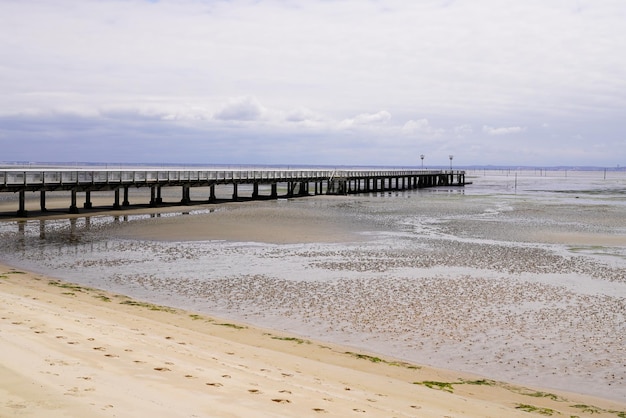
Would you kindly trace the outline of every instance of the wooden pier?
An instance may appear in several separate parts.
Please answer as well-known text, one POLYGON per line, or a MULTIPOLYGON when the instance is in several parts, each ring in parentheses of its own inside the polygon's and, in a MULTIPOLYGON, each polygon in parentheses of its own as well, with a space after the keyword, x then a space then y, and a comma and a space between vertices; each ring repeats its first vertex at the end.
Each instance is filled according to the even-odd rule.
POLYGON ((92 208, 91 192, 113 191, 112 209, 119 209, 129 205, 129 188, 150 188, 150 206, 157 206, 163 203, 161 192, 163 187, 181 187, 181 204, 191 204, 190 189, 196 187, 209 187, 209 194, 201 203, 216 202, 215 189, 216 185, 227 185, 232 188, 232 200, 251 199, 276 199, 280 197, 291 197, 324 194, 345 194, 368 193, 445 186, 462 186, 466 184, 464 171, 454 170, 275 170, 269 169, 247 170, 146 170, 38 169, 0 169, 0 193, 19 193, 17 216, 27 216, 25 204, 26 192, 40 192, 40 211, 46 211, 46 192, 59 191, 70 191, 69 213, 78 213, 78 193, 84 193, 84 208, 92 208), (239 185, 252 185, 251 196, 245 197, 239 195, 239 185), (269 186, 269 194, 263 195, 259 194, 259 185, 269 186), (286 192, 279 197, 278 190, 279 183, 286 192))

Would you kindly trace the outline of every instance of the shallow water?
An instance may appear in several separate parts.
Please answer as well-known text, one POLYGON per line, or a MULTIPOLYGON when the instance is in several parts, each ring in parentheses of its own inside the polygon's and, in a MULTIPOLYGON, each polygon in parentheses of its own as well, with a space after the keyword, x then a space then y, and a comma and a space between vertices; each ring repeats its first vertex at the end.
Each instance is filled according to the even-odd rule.
MULTIPOLYGON (((125 238, 125 231, 154 230, 166 221, 183 224, 192 218, 210 223, 216 213, 202 207, 190 212, 155 215, 97 216, 88 218, 0 223, 0 259, 9 264, 143 299, 297 333, 310 338, 343 343, 419 363, 477 373, 492 378, 580 392, 626 401, 626 173, 581 172, 475 172, 467 173, 472 184, 462 188, 443 188, 331 198, 316 197, 277 202, 246 203, 275 211, 277 223, 283 213, 300 214, 303 222, 326 218, 334 221, 318 227, 330 229, 339 224, 360 238, 342 242, 306 242, 295 244, 216 241, 156 241, 125 238)), ((244 210, 241 221, 255 223, 244 210)))

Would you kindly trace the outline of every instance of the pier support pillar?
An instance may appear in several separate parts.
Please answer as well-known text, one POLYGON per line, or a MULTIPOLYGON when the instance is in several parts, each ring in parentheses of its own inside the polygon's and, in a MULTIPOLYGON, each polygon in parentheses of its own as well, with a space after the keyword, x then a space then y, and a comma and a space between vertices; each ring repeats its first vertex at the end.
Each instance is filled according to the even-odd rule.
POLYGON ((257 199, 259 195, 259 185, 256 181, 254 184, 253 182, 253 188, 252 197, 253 199, 257 199))
POLYGON ((294 183, 290 181, 290 182, 287 183, 287 197, 291 198, 292 196, 293 198, 293 193, 294 183))
POLYGON ((69 212, 75 214, 79 213, 79 211, 77 205, 77 192, 76 190, 72 190, 71 193, 71 206, 70 204, 69 212))
POLYGON ((115 189, 114 192, 114 200, 113 209, 120 209, 120 193, 119 189, 115 189))
POLYGON ((209 203, 210 202, 214 202, 216 201, 215 188, 215 184, 212 184, 210 187, 209 203))
POLYGON ((27 216, 27 212, 25 208, 25 190, 20 190, 19 193, 19 207, 17 212, 17 216, 21 217, 25 217, 27 216))
POLYGON ((157 190, 156 188, 157 193, 156 200, 156 204, 161 204, 163 202, 162 197, 161 190, 161 186, 157 186, 157 190))
POLYGON ((233 201, 237 201, 238 197, 238 185, 237 183, 233 183, 233 192, 232 199, 233 201))
POLYGON ((151 186, 150 189, 150 197, 149 206, 151 207, 155 207, 156 205, 156 190, 155 186, 151 186))
POLYGON ((304 196, 309 194, 308 183, 309 182, 301 182, 300 185, 299 195, 304 196))
POLYGON ((190 194, 190 187, 186 185, 182 186, 182 193, 181 204, 185 205, 189 205, 191 203, 190 194))
POLYGON ((278 197, 277 192, 277 183, 272 183, 271 186, 271 198, 276 199, 278 197))
POLYGON ((316 182, 316 194, 320 194, 319 195, 323 194, 323 181, 318 181, 320 182, 316 182))
POLYGON ((84 208, 87 209, 91 209, 92 207, 91 197, 91 193, 90 191, 86 191, 85 194, 85 199, 84 208))
POLYGON ((46 212, 47 211, 46 206, 46 192, 47 191, 43 190, 41 191, 40 192, 40 209, 42 212, 46 212))
POLYGON ((126 185, 123 190, 124 199, 122 205, 125 206, 130 206, 129 199, 129 189, 126 185))

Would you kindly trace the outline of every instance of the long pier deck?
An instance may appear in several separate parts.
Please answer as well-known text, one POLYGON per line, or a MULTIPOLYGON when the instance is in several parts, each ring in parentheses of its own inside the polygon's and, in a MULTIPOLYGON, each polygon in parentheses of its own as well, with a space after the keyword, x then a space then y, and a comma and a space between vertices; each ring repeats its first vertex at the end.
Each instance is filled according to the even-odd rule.
POLYGON ((165 187, 182 187, 180 204, 191 204, 190 189, 196 187, 210 187, 206 202, 216 202, 215 185, 227 185, 232 188, 232 200, 236 201, 245 198, 239 194, 239 185, 252 185, 251 199, 278 199, 278 184, 287 192, 281 196, 290 197, 324 194, 350 194, 412 189, 443 186, 465 186, 465 172, 460 170, 276 170, 269 169, 251 170, 194 170, 124 169, 110 170, 74 169, 0 169, 0 193, 19 193, 17 216, 27 216, 25 204, 26 192, 40 192, 40 211, 46 211, 46 192, 59 191, 70 191, 69 213, 78 213, 78 193, 84 193, 84 208, 92 208, 91 193, 101 191, 113 191, 112 209, 119 209, 130 204, 128 194, 129 188, 150 188, 150 206, 157 206, 163 203, 161 189, 165 187), (263 195, 259 194, 259 185, 269 185, 269 194, 263 195), (124 198, 120 203, 120 192, 124 198))

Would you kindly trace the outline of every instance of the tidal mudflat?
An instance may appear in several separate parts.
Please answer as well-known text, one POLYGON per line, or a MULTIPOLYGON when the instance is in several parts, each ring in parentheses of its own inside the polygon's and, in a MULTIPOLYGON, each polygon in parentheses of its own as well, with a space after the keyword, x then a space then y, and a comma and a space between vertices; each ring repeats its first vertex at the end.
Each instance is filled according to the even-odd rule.
POLYGON ((349 345, 417 363, 480 374, 489 378, 588 394, 625 402, 626 394, 626 178, 604 178, 602 173, 475 173, 469 179, 475 183, 465 188, 433 189, 352 196, 320 196, 289 200, 235 203, 156 215, 97 216, 86 218, 1 223, 2 260, 12 265, 154 302, 239 320, 254 325, 288 331, 303 337, 349 345))

